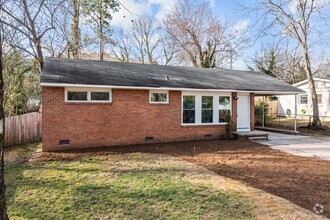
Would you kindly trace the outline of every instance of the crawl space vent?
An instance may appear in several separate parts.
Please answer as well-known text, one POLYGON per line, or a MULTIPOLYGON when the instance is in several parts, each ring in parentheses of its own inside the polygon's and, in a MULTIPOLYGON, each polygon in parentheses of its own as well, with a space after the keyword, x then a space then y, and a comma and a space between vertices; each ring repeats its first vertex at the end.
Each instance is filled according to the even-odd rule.
POLYGON ((205 140, 207 140, 211 139, 212 135, 211 137, 211 134, 205 134, 204 137, 205 140))
POLYGON ((70 143, 70 141, 68 140, 60 140, 59 144, 62 145, 69 145, 70 143))
POLYGON ((153 142, 154 138, 152 137, 147 137, 145 138, 146 142, 153 142))

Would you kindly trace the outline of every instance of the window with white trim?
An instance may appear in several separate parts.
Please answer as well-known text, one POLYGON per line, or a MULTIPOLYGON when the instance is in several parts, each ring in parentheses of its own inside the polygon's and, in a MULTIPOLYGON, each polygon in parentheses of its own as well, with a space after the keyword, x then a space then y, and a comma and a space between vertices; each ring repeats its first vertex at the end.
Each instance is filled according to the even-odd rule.
POLYGON ((106 90, 102 89, 85 89, 87 90, 76 88, 66 88, 65 95, 65 101, 68 102, 111 102, 111 90, 107 89, 106 90))
POLYGON ((88 99, 88 92, 86 91, 67 91, 67 101, 87 101, 88 99))
POLYGON ((167 91, 163 91, 151 90, 150 93, 149 98, 149 102, 155 104, 168 104, 169 102, 169 92, 167 91))
POLYGON ((300 95, 300 104, 308 104, 308 98, 307 94, 305 95, 300 95))
POLYGON ((182 93, 182 125, 202 125, 221 124, 225 124, 225 117, 227 113, 231 114, 231 93, 224 93, 202 92, 196 92, 188 91, 182 93))
POLYGON ((231 104, 230 100, 230 96, 219 96, 219 123, 225 123, 226 121, 226 115, 229 114, 230 114, 230 108, 231 110, 230 102, 231 104))
POLYGON ((189 95, 185 96, 184 94, 183 99, 183 124, 194 124, 195 122, 195 118, 196 112, 195 107, 196 109, 195 100, 195 96, 189 95))
POLYGON ((202 96, 202 123, 213 123, 213 96, 202 96))

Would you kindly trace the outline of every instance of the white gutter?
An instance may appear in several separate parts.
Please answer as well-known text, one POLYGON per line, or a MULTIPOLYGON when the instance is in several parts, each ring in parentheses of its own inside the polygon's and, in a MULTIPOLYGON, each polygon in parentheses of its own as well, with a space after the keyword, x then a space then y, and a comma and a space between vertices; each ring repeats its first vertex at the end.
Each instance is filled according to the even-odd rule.
POLYGON ((258 91, 238 90, 232 90, 212 89, 202 89, 182 88, 161 87, 146 87, 126 86, 122 86, 102 85, 96 85, 78 84, 58 83, 40 83, 41 86, 46 87, 75 87, 96 88, 107 88, 112 89, 110 88, 119 89, 128 89, 149 90, 159 90, 180 91, 200 91, 221 92, 231 92, 252 93, 259 94, 280 95, 290 95, 299 94, 299 92, 291 92, 271 91, 258 91))

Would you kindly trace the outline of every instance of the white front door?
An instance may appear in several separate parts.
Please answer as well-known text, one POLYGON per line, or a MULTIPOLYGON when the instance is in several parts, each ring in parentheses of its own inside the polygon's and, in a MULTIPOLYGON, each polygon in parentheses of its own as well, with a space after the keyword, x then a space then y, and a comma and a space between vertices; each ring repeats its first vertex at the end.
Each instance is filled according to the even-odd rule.
POLYGON ((237 106, 237 131, 250 131, 250 96, 248 95, 238 95, 237 106))

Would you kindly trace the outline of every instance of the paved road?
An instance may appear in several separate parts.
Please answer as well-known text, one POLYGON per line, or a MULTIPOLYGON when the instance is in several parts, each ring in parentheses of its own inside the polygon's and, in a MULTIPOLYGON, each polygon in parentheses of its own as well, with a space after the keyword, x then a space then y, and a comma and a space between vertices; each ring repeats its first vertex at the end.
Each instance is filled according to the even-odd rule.
POLYGON ((269 141, 255 141, 263 144, 270 146, 271 148, 281 150, 293 154, 301 156, 310 157, 314 157, 326 160, 330 160, 330 137, 322 136, 313 136, 295 135, 281 134, 277 133, 269 132, 269 141))

